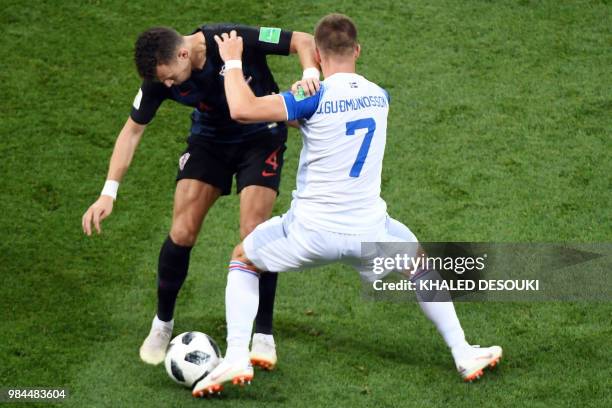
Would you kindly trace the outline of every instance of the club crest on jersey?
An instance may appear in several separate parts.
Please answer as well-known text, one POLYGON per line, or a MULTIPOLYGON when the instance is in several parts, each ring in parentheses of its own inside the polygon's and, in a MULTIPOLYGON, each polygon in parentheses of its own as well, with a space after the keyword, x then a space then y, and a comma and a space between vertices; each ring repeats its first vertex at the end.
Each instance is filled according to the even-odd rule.
POLYGON ((184 167, 188 160, 190 156, 190 153, 186 153, 182 155, 179 160, 179 165, 180 171, 183 171, 184 167))

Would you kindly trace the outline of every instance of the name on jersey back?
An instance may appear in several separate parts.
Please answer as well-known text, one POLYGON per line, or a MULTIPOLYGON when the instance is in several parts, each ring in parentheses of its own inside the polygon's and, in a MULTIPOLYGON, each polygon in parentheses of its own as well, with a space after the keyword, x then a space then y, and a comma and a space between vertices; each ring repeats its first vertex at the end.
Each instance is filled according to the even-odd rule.
POLYGON ((382 96, 364 96, 360 97, 347 99, 333 100, 323 101, 316 112, 316 114, 328 114, 339 113, 355 110, 359 110, 372 107, 379 107, 384 108, 388 106, 388 103, 386 98, 382 96))

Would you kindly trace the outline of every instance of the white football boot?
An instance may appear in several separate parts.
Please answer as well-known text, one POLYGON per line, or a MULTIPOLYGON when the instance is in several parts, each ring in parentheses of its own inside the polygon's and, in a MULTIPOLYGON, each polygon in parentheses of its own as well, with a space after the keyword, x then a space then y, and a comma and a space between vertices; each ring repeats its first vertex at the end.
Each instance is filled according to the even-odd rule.
POLYGON ((274 339, 272 335, 258 333, 254 333, 251 344, 250 361, 253 366, 258 366, 266 370, 272 370, 275 368, 277 361, 276 349, 274 339))
POLYGON ((224 387, 224 383, 231 382, 235 385, 243 386, 250 383, 254 376, 253 368, 248 360, 242 361, 231 361, 224 359, 208 376, 195 383, 192 389, 192 395, 197 398, 204 397, 221 392, 224 387))
POLYGON ((172 335, 172 324, 161 324, 154 320, 154 321, 149 334, 144 341, 140 348, 139 352, 141 360, 148 364, 157 365, 164 361, 166 351, 172 335))
POLYGON ((479 345, 469 346, 464 347, 459 350, 453 350, 452 352, 458 372, 466 382, 471 382, 483 376, 485 367, 493 368, 498 364, 502 356, 502 348, 498 346, 493 346, 481 349, 479 345))

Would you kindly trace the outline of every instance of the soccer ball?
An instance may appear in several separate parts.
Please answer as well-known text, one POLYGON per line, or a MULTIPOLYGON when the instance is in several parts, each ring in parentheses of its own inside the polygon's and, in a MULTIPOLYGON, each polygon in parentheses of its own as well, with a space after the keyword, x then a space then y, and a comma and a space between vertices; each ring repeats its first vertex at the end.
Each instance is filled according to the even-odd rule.
POLYGON ((167 350, 165 360, 165 367, 168 374, 175 382, 190 388, 198 381, 210 373, 220 362, 222 357, 218 346, 214 340, 206 334, 195 331, 180 334, 171 341, 167 350))

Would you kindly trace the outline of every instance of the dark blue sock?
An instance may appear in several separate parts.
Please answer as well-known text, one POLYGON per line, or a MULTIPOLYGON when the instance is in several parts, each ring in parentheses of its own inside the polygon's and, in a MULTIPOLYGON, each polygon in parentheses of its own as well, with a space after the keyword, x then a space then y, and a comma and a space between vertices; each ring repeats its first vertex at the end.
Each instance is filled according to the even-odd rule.
POLYGON ((157 315, 160 320, 164 321, 168 321, 172 320, 174 311, 175 303, 180 289, 187 276, 190 254, 192 247, 184 247, 174 244, 169 236, 162 246, 160 251, 158 267, 158 278, 157 282, 158 288, 157 295, 158 293, 157 315))
POLYGON ((278 274, 269 272, 260 274, 259 289, 260 297, 258 310, 255 322, 255 332, 265 334, 273 334, 273 312, 278 274))

